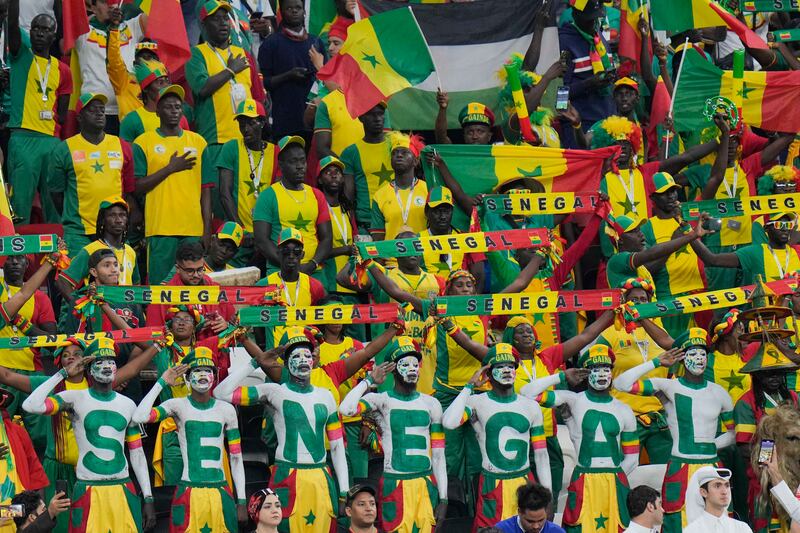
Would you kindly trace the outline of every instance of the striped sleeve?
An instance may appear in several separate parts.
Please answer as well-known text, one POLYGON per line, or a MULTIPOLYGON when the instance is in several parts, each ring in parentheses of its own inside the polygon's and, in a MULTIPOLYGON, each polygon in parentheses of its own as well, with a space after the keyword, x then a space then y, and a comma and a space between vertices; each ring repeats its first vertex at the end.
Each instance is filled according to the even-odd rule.
POLYGON ((621 442, 622 452, 627 455, 630 454, 639 454, 639 439, 637 431, 625 432, 624 430, 621 434, 621 442))
POLYGON ((238 428, 230 428, 226 430, 226 437, 230 454, 241 454, 241 437, 238 428))
POLYGON ((159 422, 170 416, 164 408, 163 406, 158 406, 152 408, 149 416, 148 423, 152 423, 159 422))
POLYGON ((137 449, 142 447, 141 434, 140 429, 138 425, 132 425, 128 426, 126 434, 126 442, 129 450, 137 449))
POLYGON ((467 406, 466 405, 460 421, 459 424, 460 425, 466 424, 472 416, 474 410, 467 406))
POLYGON ((430 428, 431 434, 431 449, 441 448, 445 448, 445 442, 444 431, 441 423, 432 423, 430 428))
POLYGON ((555 407, 556 395, 554 391, 547 390, 540 394, 536 399, 537 403, 542 407, 555 407))
POLYGON ((735 427, 733 415, 733 411, 726 411, 721 413, 720 417, 721 423, 727 432, 731 432, 735 430, 735 427))
POLYGON ((45 415, 52 415, 56 414, 64 409, 65 403, 61 397, 57 395, 50 395, 45 400, 45 415))
POLYGON ((540 424, 531 427, 530 432, 530 442, 533 449, 535 450, 546 449, 546 439, 543 426, 540 424))
POLYGON ((326 431, 329 441, 339 440, 343 438, 343 430, 341 421, 338 415, 338 412, 334 410, 330 415, 327 421, 326 426, 326 431))
POLYGON ((645 396, 652 396, 657 392, 651 380, 639 380, 633 384, 629 393, 631 394, 645 396))
POLYGON ((754 412, 751 405, 746 400, 748 396, 744 396, 737 401, 733 412, 735 426, 736 438, 736 443, 751 443, 756 429, 756 421, 754 412))
POLYGON ((235 405, 247 406, 254 405, 259 403, 259 394, 257 386, 244 386, 242 387, 238 387, 233 393, 231 403, 235 405))

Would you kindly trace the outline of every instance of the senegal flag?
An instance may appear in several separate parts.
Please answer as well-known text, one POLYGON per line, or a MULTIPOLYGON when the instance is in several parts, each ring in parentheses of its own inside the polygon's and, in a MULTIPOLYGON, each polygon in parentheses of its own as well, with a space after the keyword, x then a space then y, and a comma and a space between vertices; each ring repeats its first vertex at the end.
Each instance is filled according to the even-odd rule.
MULTIPOLYGON (((543 186, 545 192, 598 191, 604 161, 618 152, 617 146, 594 150, 571 150, 523 145, 429 145, 423 151, 424 155, 435 150, 442 158, 455 178, 467 194, 474 196, 481 193, 492 193, 503 184, 523 177, 535 180, 543 186)), ((437 185, 444 185, 440 175, 427 161, 427 157, 423 155, 421 159, 429 189, 437 185)), ((453 219, 454 225, 461 228, 468 227, 467 217, 457 209, 453 219)))
MULTIPOLYGON (((619 55, 625 57, 632 59, 636 62, 636 69, 638 72, 641 53, 642 41, 642 36, 638 27, 640 17, 648 21, 648 13, 645 4, 645 0, 621 0, 620 7, 620 22, 619 55)), ((650 50, 651 44, 648 38, 647 46, 650 50)))
POLYGON ((745 71, 742 88, 739 95, 734 95, 733 72, 721 70, 697 54, 686 54, 683 73, 675 95, 674 116, 678 131, 693 131, 710 125, 700 111, 704 109, 706 99, 721 95, 735 101, 741 97, 743 119, 748 125, 770 130, 790 133, 800 131, 800 109, 797 104, 800 93, 800 71, 745 71))
POLYGON ((127 0, 149 16, 146 27, 146 36, 157 42, 159 47, 158 56, 172 74, 178 71, 188 60, 191 56, 191 51, 181 8, 180 0, 127 0))
POLYGON ((386 100, 393 94, 423 81, 434 71, 433 62, 425 40, 410 8, 388 11, 355 23, 348 28, 348 36, 341 50, 318 72, 317 77, 322 80, 332 80, 339 84, 343 89, 348 110, 351 116, 357 117, 365 113, 382 101, 386 100))
POLYGON ((731 13, 714 1, 710 0, 651 0, 653 26, 654 30, 665 30, 673 32, 679 32, 694 28, 725 26, 738 35, 745 45, 751 48, 768 49, 768 44, 731 13))

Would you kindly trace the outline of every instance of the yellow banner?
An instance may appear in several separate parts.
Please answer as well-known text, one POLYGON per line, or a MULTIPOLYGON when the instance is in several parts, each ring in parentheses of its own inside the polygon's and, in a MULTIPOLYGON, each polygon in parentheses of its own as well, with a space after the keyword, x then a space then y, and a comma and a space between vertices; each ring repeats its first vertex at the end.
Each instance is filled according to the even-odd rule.
POLYGON ((741 199, 743 212, 747 215, 757 215, 770 214, 780 212, 788 212, 797 213, 800 209, 800 193, 790 193, 786 194, 780 194, 764 196, 757 196, 741 199))
POLYGON ((566 192, 552 192, 548 193, 517 193, 502 195, 486 195, 483 200, 483 206, 488 211, 493 211, 505 214, 520 215, 524 216, 550 214, 565 214, 587 212, 593 211, 598 199, 597 194, 566 192))

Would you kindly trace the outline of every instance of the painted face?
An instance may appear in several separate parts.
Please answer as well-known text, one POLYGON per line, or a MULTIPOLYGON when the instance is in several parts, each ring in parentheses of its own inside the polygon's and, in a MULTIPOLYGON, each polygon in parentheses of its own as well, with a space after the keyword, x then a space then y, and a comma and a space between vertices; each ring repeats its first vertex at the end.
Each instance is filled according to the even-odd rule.
POLYGON ((117 369, 116 361, 112 358, 105 357, 107 358, 96 359, 92 364, 90 368, 90 374, 95 381, 99 383, 113 383, 117 369))
POLYGON ((516 374, 516 366, 512 363, 504 363, 493 366, 491 370, 493 379, 502 385, 514 385, 516 374))
POLYGON ((204 393, 210 390, 214 382, 214 373, 209 367, 199 367, 192 370, 189 375, 189 386, 195 391, 199 393, 204 393))
POLYGON ((313 366, 313 358, 311 350, 307 347, 304 346, 293 349, 289 356, 287 361, 289 371, 291 375, 301 379, 305 379, 309 377, 313 366))
POLYGON ((416 356, 412 355, 404 357, 397 362, 396 367, 398 373, 406 383, 413 384, 417 383, 419 375, 419 361, 416 356))
POLYGON ((598 391, 602 391, 607 389, 611 386, 612 376, 612 372, 610 366, 595 366, 590 369, 588 379, 588 383, 591 388, 598 391))
POLYGON ((685 352, 684 365, 687 371, 696 376, 702 375, 707 365, 707 352, 704 348, 698 347, 693 347, 685 352))

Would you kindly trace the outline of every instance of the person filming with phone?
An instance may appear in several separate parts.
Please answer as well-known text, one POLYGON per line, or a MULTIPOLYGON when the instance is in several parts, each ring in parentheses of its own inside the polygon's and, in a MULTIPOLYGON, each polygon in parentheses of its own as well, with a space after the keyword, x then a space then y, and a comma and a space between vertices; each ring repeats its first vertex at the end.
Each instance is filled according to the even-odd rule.
POLYGON ((46 533, 54 530, 56 526, 56 517, 62 513, 69 511, 71 503, 65 492, 57 492, 47 506, 37 491, 24 491, 13 498, 8 508, 10 513, 14 515, 13 520, 18 531, 24 531, 30 533, 46 533))

